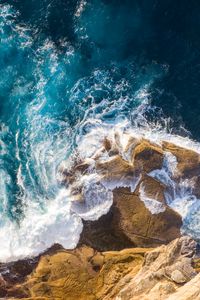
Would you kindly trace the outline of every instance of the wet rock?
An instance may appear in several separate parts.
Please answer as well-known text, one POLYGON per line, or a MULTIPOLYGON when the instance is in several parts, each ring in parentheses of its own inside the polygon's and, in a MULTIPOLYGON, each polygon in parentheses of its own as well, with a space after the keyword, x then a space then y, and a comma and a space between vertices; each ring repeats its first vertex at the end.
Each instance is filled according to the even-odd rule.
POLYGON ((138 145, 135 148, 132 154, 132 161, 134 162, 134 166, 141 169, 143 172, 147 173, 155 169, 161 169, 163 161, 163 158, 164 152, 162 148, 146 140, 142 139, 138 145))
POLYGON ((189 179, 200 174, 200 155, 196 152, 192 150, 183 148, 171 143, 167 142, 163 142, 162 144, 164 151, 167 151, 173 154, 177 159, 178 164, 177 167, 178 171, 178 175, 182 177, 183 178, 187 178, 189 179))
MULTIPOLYGON (((167 243, 180 235, 180 230, 182 223, 181 216, 168 207, 167 206, 164 212, 157 214, 152 214, 140 199, 136 191, 135 193, 131 193, 129 189, 119 188, 114 191, 114 201, 110 211, 106 216, 102 216, 98 221, 85 221, 83 231, 81 235, 80 244, 84 244, 84 243, 101 251, 112 250, 112 249, 119 250, 131 246, 148 247, 152 247, 167 243)), ((157 192, 158 189, 155 187, 157 192)))

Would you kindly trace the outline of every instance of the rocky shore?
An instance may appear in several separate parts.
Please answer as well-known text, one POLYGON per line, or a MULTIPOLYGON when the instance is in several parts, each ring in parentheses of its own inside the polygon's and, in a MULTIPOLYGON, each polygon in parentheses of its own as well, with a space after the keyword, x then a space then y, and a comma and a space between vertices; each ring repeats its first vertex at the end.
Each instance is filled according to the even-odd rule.
POLYGON ((95 172, 96 184, 107 187, 113 196, 112 204, 109 210, 97 220, 83 219, 83 230, 77 247, 73 250, 67 250, 56 244, 38 257, 0 265, 0 295, 3 299, 50 300, 73 300, 78 299, 105 300, 114 299, 119 300, 140 299, 181 300, 200 299, 200 262, 197 243, 193 238, 185 235, 185 231, 190 233, 190 229, 184 222, 184 217, 176 207, 171 205, 183 187, 183 182, 189 182, 194 197, 198 197, 200 193, 199 187, 200 159, 199 153, 193 150, 178 146, 170 142, 155 143, 144 138, 114 135, 114 138, 105 138, 100 149, 87 159, 79 159, 69 170, 62 170, 63 178, 62 184, 71 189, 73 199, 72 209, 85 212, 87 210, 84 180, 80 181, 80 174, 86 179, 95 172))
POLYGON ((32 271, 28 276, 24 276, 23 269, 27 267, 27 262, 23 261, 10 265, 9 274, 2 275, 1 280, 0 292, 3 299, 50 300, 56 299, 69 300, 80 299, 85 300, 108 299, 124 300, 131 299, 135 300, 140 299, 152 300, 153 299, 169 300, 176 299, 187 300, 200 298, 200 277, 198 273, 200 269, 200 259, 195 257, 196 251, 196 242, 189 237, 186 236, 176 239, 167 245, 163 245, 154 249, 148 248, 129 248, 119 251, 110 251, 100 252, 88 246, 81 246, 74 250, 69 251, 62 249, 55 250, 51 253, 42 255, 36 265, 32 265, 32 271), (13 275, 15 271, 15 278, 8 277, 13 275))

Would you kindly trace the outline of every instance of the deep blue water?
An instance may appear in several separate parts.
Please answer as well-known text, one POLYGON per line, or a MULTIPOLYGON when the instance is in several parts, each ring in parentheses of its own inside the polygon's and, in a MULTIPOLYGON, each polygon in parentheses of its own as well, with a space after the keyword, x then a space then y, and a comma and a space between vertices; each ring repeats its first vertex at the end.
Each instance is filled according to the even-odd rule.
POLYGON ((95 67, 106 66, 113 60, 124 65, 125 61, 135 59, 145 66, 153 61, 168 65, 168 73, 157 82, 152 89, 152 101, 163 109, 166 114, 180 119, 196 138, 200 138, 197 129, 200 123, 199 114, 199 88, 198 84, 200 79, 199 67, 200 35, 200 17, 198 13, 200 4, 196 1, 174 1, 170 0, 160 1, 151 0, 131 1, 109 1, 88 1, 80 24, 74 17, 79 1, 56 1, 17 0, 13 1, 2 1, 2 3, 10 3, 20 14, 18 20, 33 27, 37 30, 36 39, 40 39, 48 37, 55 42, 57 49, 62 50, 61 39, 67 39, 80 52, 81 60, 80 72, 86 72, 95 67), (87 35, 86 39, 81 39, 79 30, 84 30, 87 35))
POLYGON ((153 0, 128 1, 96 0, 92 1, 36 0, 0 0, 0 7, 0 176, 0 227, 5 228, 10 221, 19 224, 25 216, 25 207, 36 206, 45 214, 48 201, 56 196, 60 188, 56 179, 58 166, 64 159, 68 159, 76 147, 80 137, 89 131, 93 125, 91 120, 98 120, 111 124, 128 118, 134 124, 136 117, 135 113, 141 104, 148 108, 145 113, 145 120, 152 122, 159 122, 161 126, 166 125, 165 119, 170 118, 168 124, 170 132, 182 135, 189 135, 194 139, 200 140, 199 128, 200 124, 200 18, 198 1, 174 0, 157 1, 153 0))

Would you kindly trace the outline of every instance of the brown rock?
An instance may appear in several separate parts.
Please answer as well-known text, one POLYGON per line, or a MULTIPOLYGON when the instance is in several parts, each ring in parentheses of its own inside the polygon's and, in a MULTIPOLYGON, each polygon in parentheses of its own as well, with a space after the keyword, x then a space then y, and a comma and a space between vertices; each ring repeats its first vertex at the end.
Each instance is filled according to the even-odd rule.
MULTIPOLYGON (((88 168, 92 159, 92 168, 95 161, 95 172, 99 173, 98 180, 104 184, 108 182, 112 186, 124 185, 126 187, 117 188, 113 190, 114 199, 112 207, 109 213, 96 221, 84 221, 84 227, 79 244, 86 244, 101 251, 112 250, 112 249, 119 250, 125 247, 136 246, 142 246, 146 247, 159 245, 170 241, 180 236, 180 229, 182 225, 181 217, 166 204, 164 192, 172 186, 167 187, 156 179, 152 178, 148 175, 150 171, 163 168, 164 153, 169 152, 176 156, 178 162, 177 171, 173 178, 178 184, 181 178, 188 175, 190 179, 200 171, 199 166, 200 158, 198 153, 175 145, 164 141, 161 146, 142 138, 140 139, 124 134, 123 144, 120 140, 120 135, 117 133, 113 140, 106 138, 102 142, 102 147, 90 158, 75 167, 74 172, 82 172, 85 174, 92 172, 86 169, 88 168), (133 193, 127 186, 136 181, 138 185, 133 193)), ((74 179, 75 183, 71 182, 71 188, 75 201, 82 200, 84 205, 84 197, 82 197, 83 190, 81 184, 74 179)), ((194 177, 195 185, 195 192, 200 194, 199 190, 199 176, 194 177)), ((76 173, 73 177, 76 178, 76 173)))
MULTIPOLYGON (((119 250, 129 246, 152 247, 165 243, 167 243, 180 235, 180 230, 182 223, 181 217, 167 206, 164 212, 157 214, 153 214, 148 210, 140 199, 137 193, 131 193, 129 189, 119 188, 114 191, 114 202, 110 212, 106 216, 102 216, 99 220, 93 222, 91 221, 84 222, 84 226, 80 241, 80 244, 86 244, 99 250, 100 251, 113 250, 111 249, 119 250)), ((160 186, 159 182, 157 186, 160 186)))
POLYGON ((142 299, 147 300, 157 299, 162 300, 188 300, 199 299, 200 295, 200 276, 196 274, 195 270, 192 265, 196 248, 196 244, 190 237, 183 237, 173 241, 167 246, 163 245, 155 249, 133 248, 120 251, 98 252, 91 248, 84 246, 75 250, 67 251, 61 250, 51 254, 44 255, 40 260, 35 270, 27 278, 23 284, 14 287, 16 294, 12 294, 13 298, 9 299, 44 300, 70 300, 78 299, 83 300, 87 299, 102 300, 138 300, 142 299), (20 297, 20 292, 22 296, 26 292, 27 298, 20 297))
POLYGON ((128 238, 137 246, 146 246, 150 247, 158 245, 163 243, 167 243, 180 235, 180 228, 182 224, 181 217, 171 209, 167 207, 165 211, 161 213, 157 214, 153 214, 146 208, 144 204, 137 195, 133 194, 128 194, 120 193, 120 190, 117 190, 114 194, 114 202, 120 213, 120 218, 118 222, 120 225, 120 227, 128 238))
POLYGON ((143 172, 147 173, 155 169, 162 169, 163 157, 164 152, 162 148, 149 142, 149 141, 143 139, 140 142, 135 148, 132 155, 132 159, 135 167, 140 168, 143 172))
POLYGON ((102 175, 104 179, 108 179, 117 180, 119 181, 124 179, 126 177, 133 177, 135 173, 135 168, 130 163, 125 160, 119 155, 116 155, 107 161, 97 161, 96 164, 97 173, 101 174, 102 175))
MULTIPOLYGON (((16 286, 16 292, 25 291, 29 293, 29 298, 26 299, 71 300, 78 299, 83 300, 110 299, 114 299, 114 295, 118 294, 122 286, 119 281, 126 275, 134 276, 140 269, 144 260, 144 255, 149 249, 128 249, 118 252, 97 252, 88 247, 82 247, 78 249, 70 251, 63 251, 50 255, 43 256, 40 260, 38 265, 34 272, 28 277, 26 282, 20 286, 16 286)), ((22 299, 16 297, 15 295, 15 299, 22 299)))
MULTIPOLYGON (((165 199, 164 194, 166 187, 166 186, 155 179, 147 175, 143 175, 143 178, 141 182, 142 182, 142 186, 144 187, 145 193, 147 197, 154 199, 166 205, 166 203, 165 199)), ((136 192, 137 194, 137 191, 136 192)))
POLYGON ((177 159, 178 165, 177 167, 179 172, 179 176, 190 178, 197 176, 200 174, 200 155, 196 152, 192 150, 183 148, 168 142, 163 142, 162 145, 163 145, 163 149, 164 151, 168 151, 174 155, 177 159))
POLYGON ((93 247, 99 251, 120 250, 126 248, 135 246, 133 242, 131 242, 120 228, 118 223, 119 217, 119 212, 117 208, 113 205, 108 213, 108 214, 102 216, 96 221, 83 221, 84 227, 80 238, 79 245, 85 244, 91 247, 93 247))

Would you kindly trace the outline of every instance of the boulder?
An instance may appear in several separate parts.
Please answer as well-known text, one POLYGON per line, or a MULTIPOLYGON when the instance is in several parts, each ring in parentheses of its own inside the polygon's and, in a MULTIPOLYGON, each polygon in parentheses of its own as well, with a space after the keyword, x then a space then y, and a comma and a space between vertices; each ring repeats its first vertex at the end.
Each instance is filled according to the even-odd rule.
MULTIPOLYGON (((167 243, 175 238, 180 236, 180 229, 182 225, 182 221, 180 215, 175 212, 167 206, 164 212, 156 214, 152 214, 142 201, 140 199, 137 191, 133 193, 127 188, 119 188, 113 191, 114 199, 113 204, 109 213, 96 221, 85 221, 79 244, 86 244, 100 251, 113 250, 119 250, 128 247, 152 247, 167 243)), ((155 185, 155 194, 159 189, 159 182, 157 188, 155 185)), ((162 196, 160 200, 163 201, 162 196)))
MULTIPOLYGON (((192 282, 197 274, 192 266, 192 259, 196 250, 196 243, 189 237, 185 236, 173 241, 168 245, 157 248, 146 254, 144 263, 141 269, 128 283, 119 293, 116 298, 116 300, 137 300, 142 299, 146 300, 157 299, 163 300, 170 299, 182 300, 183 299, 198 299, 196 298, 169 297, 169 295, 177 291, 180 286, 187 282, 192 282)), ((126 275, 122 280, 126 281, 126 275)), ((175 296, 178 292, 174 294, 175 296)))
POLYGON ((126 178, 134 177, 136 172, 134 166, 125 160, 119 155, 116 155, 114 156, 108 160, 104 161, 97 161, 96 163, 96 167, 97 173, 101 175, 102 176, 103 180, 107 180, 118 181, 123 180, 126 178))
POLYGON ((132 155, 132 160, 134 164, 134 166, 141 169, 141 171, 147 173, 155 169, 161 169, 162 167, 164 153, 163 149, 159 146, 154 144, 149 141, 142 139, 138 144, 133 150, 132 155))
POLYGON ((179 177, 186 178, 190 179, 191 178, 200 174, 200 154, 190 149, 187 149, 168 142, 163 142, 162 144, 164 152, 165 151, 167 151, 171 153, 176 157, 178 165, 177 166, 179 177))

